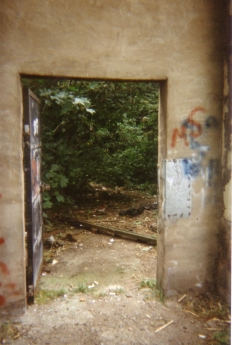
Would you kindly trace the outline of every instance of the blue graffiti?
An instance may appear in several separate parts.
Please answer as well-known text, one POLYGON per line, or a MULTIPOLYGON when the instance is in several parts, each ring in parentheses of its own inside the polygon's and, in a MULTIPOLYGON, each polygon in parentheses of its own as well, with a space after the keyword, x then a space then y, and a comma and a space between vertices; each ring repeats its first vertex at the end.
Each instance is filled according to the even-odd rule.
POLYGON ((218 127, 218 120, 214 116, 210 115, 201 123, 201 122, 194 120, 195 113, 200 111, 204 113, 206 112, 205 108, 197 107, 191 111, 187 119, 183 120, 180 129, 176 128, 173 130, 172 141, 171 147, 175 147, 176 141, 178 137, 184 140, 184 144, 194 150, 192 157, 187 157, 182 159, 183 171, 184 176, 187 177, 191 176, 192 178, 196 178, 201 175, 207 181, 208 185, 212 185, 213 183, 214 176, 218 174, 219 169, 219 165, 218 160, 214 160, 210 159, 207 168, 203 163, 210 148, 208 145, 202 145, 199 139, 206 134, 208 129, 214 129, 218 127))
POLYGON ((184 158, 182 162, 185 176, 189 176, 189 175, 193 178, 195 178, 200 174, 201 170, 201 165, 199 161, 195 162, 190 158, 184 158))

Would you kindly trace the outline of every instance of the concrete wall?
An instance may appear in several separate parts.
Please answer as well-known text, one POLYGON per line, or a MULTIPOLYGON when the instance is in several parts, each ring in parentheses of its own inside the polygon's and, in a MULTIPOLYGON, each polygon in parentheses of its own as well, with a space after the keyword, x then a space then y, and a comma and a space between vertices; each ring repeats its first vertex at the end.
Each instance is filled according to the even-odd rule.
POLYGON ((219 228, 218 240, 217 277, 217 289, 220 295, 226 302, 231 303, 231 147, 232 125, 232 50, 232 1, 230 1, 230 5, 228 6, 227 35, 227 53, 225 57, 224 68, 224 90, 223 94, 224 98, 223 109, 223 117, 222 164, 223 168, 222 173, 223 209, 222 217, 219 228))
POLYGON ((41 0, 2 0, 0 8, 0 71, 1 75, 0 92, 0 183, 1 231, 0 246, 0 305, 3 310, 25 306, 25 267, 24 228, 24 180, 22 161, 22 92, 19 74, 76 77, 84 78, 150 80, 161 81, 159 174, 160 178, 160 199, 158 265, 158 282, 167 295, 191 289, 204 290, 207 284, 214 284, 213 275, 217 251, 217 237, 219 222, 222 215, 222 195, 221 172, 222 112, 224 33, 224 8, 223 1, 201 0, 155 0, 41 0), (176 172, 174 159, 178 159, 178 175, 176 172), (176 199, 171 197, 166 200, 165 196, 176 193, 176 199), (184 192, 186 186, 190 200, 184 192), (181 212, 175 209, 178 202, 181 212), (186 182, 192 173, 190 184, 186 182))

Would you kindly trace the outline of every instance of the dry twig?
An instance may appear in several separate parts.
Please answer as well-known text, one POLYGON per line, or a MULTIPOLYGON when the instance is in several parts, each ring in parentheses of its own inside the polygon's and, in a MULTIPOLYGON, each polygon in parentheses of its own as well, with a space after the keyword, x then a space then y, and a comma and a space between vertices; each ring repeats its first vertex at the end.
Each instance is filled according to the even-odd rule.
POLYGON ((22 333, 16 335, 13 339, 17 339, 24 335, 30 331, 30 329, 22 333))
POLYGON ((169 321, 167 324, 166 324, 156 329, 155 332, 156 333, 162 330, 167 327, 173 323, 174 323, 174 320, 169 321))
POLYGON ((186 296, 186 294, 185 294, 180 298, 178 299, 178 303, 180 303, 186 296))
POLYGON ((186 309, 183 309, 184 312, 189 313, 197 317, 200 317, 198 315, 186 309))

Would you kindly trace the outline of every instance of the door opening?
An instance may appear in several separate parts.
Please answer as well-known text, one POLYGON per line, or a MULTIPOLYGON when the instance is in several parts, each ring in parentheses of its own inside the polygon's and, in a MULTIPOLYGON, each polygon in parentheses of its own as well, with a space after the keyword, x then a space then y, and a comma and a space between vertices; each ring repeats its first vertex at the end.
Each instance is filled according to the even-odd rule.
MULTIPOLYGON (((105 225, 109 228, 117 228, 155 237, 157 230, 157 200, 158 128, 159 84, 154 82, 92 80, 87 81, 70 79, 50 78, 45 79, 23 78, 22 83, 32 89, 41 100, 41 120, 43 151, 42 180, 51 186, 51 191, 44 193, 43 197, 44 237, 45 243, 53 253, 59 251, 67 232, 63 237, 59 219, 61 213, 96 224, 90 229, 94 232, 98 231, 97 227, 105 225), (59 223, 58 234, 55 226, 59 223)), ((70 239, 74 241, 74 247, 84 249, 72 233, 70 239)), ((43 259, 50 264, 56 264, 56 259, 47 255, 43 259)), ((146 245, 144 252, 153 250, 153 246, 146 245)), ((82 267, 80 277, 86 269, 82 267)), ((28 178, 25 173, 26 185, 28 178)), ((153 263, 152 270, 157 265, 153 263)))

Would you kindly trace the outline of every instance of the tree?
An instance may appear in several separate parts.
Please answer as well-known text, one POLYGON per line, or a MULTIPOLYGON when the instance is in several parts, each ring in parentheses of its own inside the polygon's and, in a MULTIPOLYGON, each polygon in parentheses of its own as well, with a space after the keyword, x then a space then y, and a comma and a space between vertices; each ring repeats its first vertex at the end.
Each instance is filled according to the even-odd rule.
POLYGON ((84 190, 90 181, 101 183, 111 186, 123 186, 131 188, 144 188, 155 184, 157 176, 156 172, 158 143, 158 85, 152 82, 120 82, 63 80, 23 80, 42 100, 42 131, 43 153, 43 180, 51 185, 51 192, 44 197, 44 207, 51 207, 53 203, 70 202, 75 199, 75 195, 84 190))

